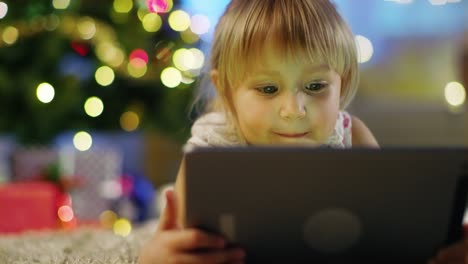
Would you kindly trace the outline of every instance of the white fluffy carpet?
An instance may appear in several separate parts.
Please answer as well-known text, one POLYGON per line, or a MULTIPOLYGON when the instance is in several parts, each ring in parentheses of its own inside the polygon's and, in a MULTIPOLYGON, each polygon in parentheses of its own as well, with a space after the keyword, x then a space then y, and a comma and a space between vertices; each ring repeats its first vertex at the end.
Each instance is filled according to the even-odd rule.
POLYGON ((112 231, 95 228, 83 227, 73 231, 53 231, 31 232, 14 235, 0 235, 0 263, 3 264, 136 264, 139 251, 142 246, 152 235, 156 227, 156 222, 149 222, 144 225, 134 228, 129 236, 123 237, 115 235, 112 231))

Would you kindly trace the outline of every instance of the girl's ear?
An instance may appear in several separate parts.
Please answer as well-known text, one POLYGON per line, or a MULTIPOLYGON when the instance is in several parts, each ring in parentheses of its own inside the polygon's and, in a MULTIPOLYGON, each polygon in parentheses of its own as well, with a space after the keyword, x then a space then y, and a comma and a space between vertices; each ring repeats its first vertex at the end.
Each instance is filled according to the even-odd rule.
POLYGON ((210 76, 211 80, 217 92, 219 92, 220 87, 219 84, 219 74, 218 70, 214 69, 212 71, 211 69, 210 76))

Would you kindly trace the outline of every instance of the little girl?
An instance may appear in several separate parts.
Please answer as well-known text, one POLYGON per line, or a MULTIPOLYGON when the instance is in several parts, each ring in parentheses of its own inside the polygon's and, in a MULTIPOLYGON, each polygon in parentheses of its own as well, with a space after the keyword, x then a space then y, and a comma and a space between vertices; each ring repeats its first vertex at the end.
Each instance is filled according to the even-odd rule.
MULTIPOLYGON (((356 92, 358 80, 357 51, 352 33, 329 0, 232 0, 217 25, 211 52, 211 80, 216 90, 216 96, 208 98, 207 113, 197 120, 192 128, 192 136, 185 147, 186 151, 201 146, 268 145, 292 144, 317 146, 326 145, 336 148, 348 148, 352 146, 378 147, 378 143, 370 131, 362 121, 344 111, 356 92)), ((182 161, 176 184, 176 192, 166 191, 167 204, 161 216, 155 235, 143 249, 139 257, 140 264, 179 263, 242 263, 246 254, 242 248, 227 248, 225 239, 196 229, 183 228, 183 218, 184 165, 182 161)), ((444 250, 434 259, 434 263, 465 263, 468 247, 461 242, 444 250)))

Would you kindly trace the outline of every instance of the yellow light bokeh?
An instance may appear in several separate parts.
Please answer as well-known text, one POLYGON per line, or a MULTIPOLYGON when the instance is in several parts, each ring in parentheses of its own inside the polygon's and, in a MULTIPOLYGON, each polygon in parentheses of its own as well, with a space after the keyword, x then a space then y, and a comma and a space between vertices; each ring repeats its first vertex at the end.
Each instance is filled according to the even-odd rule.
POLYGON ((92 145, 92 138, 90 134, 84 131, 79 131, 81 132, 76 133, 73 139, 73 142, 76 149, 80 151, 85 151, 90 149, 92 145))
POLYGON ((205 56, 203 52, 200 50, 196 48, 192 48, 188 50, 192 53, 194 60, 193 59, 192 69, 201 69, 204 65, 205 60, 205 56))
POLYGON ((96 117, 102 114, 102 113, 104 109, 104 105, 101 99, 97 97, 91 97, 87 99, 84 105, 85 113, 91 117, 96 117))
POLYGON ((52 3, 52 4, 55 9, 64 9, 68 8, 70 4, 70 0, 53 0, 52 3))
POLYGON ((116 47, 110 42, 102 42, 97 45, 96 50, 96 54, 99 59, 108 64, 114 67, 118 67, 124 62, 125 58, 125 56, 122 50, 116 47))
POLYGON ((466 99, 466 91, 464 87, 461 83, 457 82, 449 82, 445 87, 444 94, 445 92, 445 98, 448 104, 455 107, 460 106, 464 104, 466 99))
POLYGON ((99 217, 101 225, 105 228, 109 229, 113 228, 114 224, 118 218, 117 214, 112 211, 108 210, 102 212, 99 217))
POLYGON ((131 76, 135 78, 139 78, 145 75, 147 71, 147 67, 146 63, 140 64, 142 63, 134 63, 139 59, 134 59, 127 64, 127 70, 130 76, 131 76))
POLYGON ((126 13, 130 12, 133 7, 133 1, 131 0, 114 0, 113 7, 116 12, 121 13, 126 13))
POLYGON ((93 19, 89 17, 86 17, 82 18, 78 21, 77 26, 78 31, 83 39, 91 39, 96 33, 96 27, 95 23, 93 19))
POLYGON ((0 2, 0 19, 2 19, 7 15, 8 11, 8 5, 6 3, 2 2, 0 2))
POLYGON ((189 29, 186 30, 181 32, 180 31, 180 36, 183 41, 188 44, 192 44, 196 43, 200 39, 199 35, 198 35, 194 33, 189 29))
POLYGON ((59 218, 62 222, 69 222, 74 219, 74 214, 73 210, 70 206, 66 205, 64 205, 59 208, 57 213, 59 218))
POLYGON ((182 80, 182 76, 181 72, 177 69, 173 67, 169 67, 165 69, 164 69, 161 74, 161 80, 164 85, 169 88, 174 88, 178 86, 181 82, 182 80))
POLYGON ((53 99, 55 95, 55 90, 53 86, 50 84, 45 82, 40 84, 39 84, 36 90, 36 95, 39 101, 40 101, 43 103, 50 103, 53 99))
POLYGON ((119 235, 124 237, 128 236, 131 232, 132 228, 130 221, 126 219, 122 218, 121 218, 116 221, 115 222, 113 228, 114 234, 119 235))
POLYGON ((172 58, 174 64, 178 69, 182 71, 186 71, 192 69, 194 64, 194 57, 191 51, 187 50, 189 49, 182 48, 175 51, 172 58))
POLYGON ((355 38, 358 54, 358 62, 360 63, 364 63, 369 61, 372 57, 374 52, 372 43, 369 39, 365 37, 360 35, 356 35, 355 38))
POLYGON ((177 10, 172 12, 169 16, 168 22, 170 27, 174 30, 177 31, 184 31, 189 28, 191 23, 190 16, 185 12, 181 10, 177 10))
POLYGON ((143 21, 144 16, 149 13, 148 9, 146 7, 144 8, 139 8, 137 12, 137 15, 140 21, 143 21))
POLYGON ((139 126, 140 120, 139 115, 132 111, 128 111, 124 113, 123 113, 120 119, 120 124, 123 130, 130 132, 136 130, 139 126))
POLYGON ((2 38, 4 42, 10 45, 14 44, 17 40, 19 36, 19 32, 18 29, 12 26, 9 26, 5 28, 2 35, 2 38))
POLYGON ((143 17, 142 24, 144 29, 148 32, 156 32, 161 28, 162 24, 162 20, 160 16, 158 14, 154 13, 148 13, 143 17))
POLYGON ((113 82, 115 78, 115 74, 111 67, 106 66, 102 66, 98 68, 95 73, 95 79, 98 84, 102 86, 108 86, 113 83, 113 82))
POLYGON ((112 43, 107 41, 105 41, 98 43, 96 46, 96 54, 99 59, 105 62, 107 62, 111 60, 116 54, 116 49, 112 43))
POLYGON ((195 80, 192 78, 183 76, 181 82, 185 84, 192 84, 195 80))
POLYGON ((193 16, 192 15, 191 21, 190 28, 192 32, 198 35, 201 35, 206 33, 209 32, 210 26, 210 22, 208 17, 203 15, 198 14, 193 16))
POLYGON ((60 19, 57 15, 53 14, 52 13, 49 17, 48 15, 47 21, 45 25, 45 29, 49 31, 53 31, 53 30, 57 29, 60 23, 60 19))

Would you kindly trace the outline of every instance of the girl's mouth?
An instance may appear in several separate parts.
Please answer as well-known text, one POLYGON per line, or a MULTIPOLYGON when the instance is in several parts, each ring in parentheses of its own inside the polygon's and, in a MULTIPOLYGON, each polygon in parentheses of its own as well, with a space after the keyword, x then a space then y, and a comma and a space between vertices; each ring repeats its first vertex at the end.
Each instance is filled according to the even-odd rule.
POLYGON ((300 138, 305 137, 308 133, 309 135, 309 132, 299 133, 283 133, 273 132, 277 135, 282 137, 291 138, 300 138))

